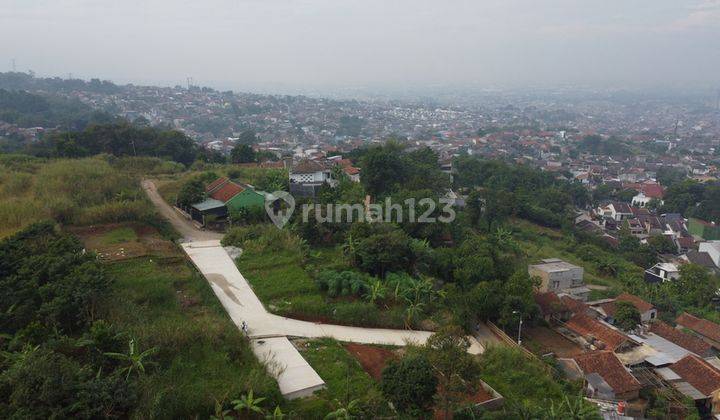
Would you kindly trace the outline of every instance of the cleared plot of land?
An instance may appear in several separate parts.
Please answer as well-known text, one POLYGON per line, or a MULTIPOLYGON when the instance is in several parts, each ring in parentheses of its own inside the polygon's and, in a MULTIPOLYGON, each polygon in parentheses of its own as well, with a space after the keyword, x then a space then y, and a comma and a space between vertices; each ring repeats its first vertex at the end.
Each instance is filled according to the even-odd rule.
POLYGON ((146 225, 135 223, 122 223, 118 224, 109 224, 81 227, 72 227, 67 230, 80 237, 86 249, 96 252, 99 258, 103 261, 113 262, 152 255, 158 257, 182 257, 173 243, 163 238, 155 228, 146 225))
POLYGON ((357 360, 368 374, 376 380, 380 380, 382 375, 383 370, 391 360, 398 358, 398 356, 391 350, 389 348, 377 346, 359 344, 355 343, 346 343, 344 346, 347 351, 357 360))
POLYGON ((538 355, 546 354, 551 352, 560 357, 572 357, 585 352, 580 346, 551 329, 543 326, 537 326, 523 330, 523 340, 525 345, 538 355))

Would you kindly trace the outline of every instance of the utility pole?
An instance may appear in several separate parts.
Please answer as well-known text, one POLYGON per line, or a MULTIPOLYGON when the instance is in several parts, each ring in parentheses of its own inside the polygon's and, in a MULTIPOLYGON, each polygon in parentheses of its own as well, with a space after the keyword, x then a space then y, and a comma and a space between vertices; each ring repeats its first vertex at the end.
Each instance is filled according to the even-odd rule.
POLYGON ((16 61, 14 57, 11 61, 12 72, 16 72, 16 61))
POLYGON ((522 345, 521 334, 522 331, 523 317, 522 313, 518 311, 513 311, 513 314, 517 314, 520 315, 519 327, 518 332, 517 344, 520 346, 522 345))

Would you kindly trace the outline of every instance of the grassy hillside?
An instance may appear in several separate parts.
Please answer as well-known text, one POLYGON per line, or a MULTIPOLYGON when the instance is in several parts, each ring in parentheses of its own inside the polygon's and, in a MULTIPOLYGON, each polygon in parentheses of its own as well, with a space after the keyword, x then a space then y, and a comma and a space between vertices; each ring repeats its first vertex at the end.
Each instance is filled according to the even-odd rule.
POLYGON ((270 406, 282 401, 276 383, 267 373, 250 349, 248 343, 224 311, 205 280, 183 258, 160 259, 148 257, 109 265, 109 271, 115 281, 113 291, 107 302, 108 320, 125 330, 146 348, 156 347, 160 350, 157 356, 159 368, 141 382, 140 396, 136 412, 143 417, 186 418, 199 414, 203 417, 210 414, 216 400, 235 398, 251 389, 257 394, 268 398, 270 406))
POLYGON ((38 220, 52 219, 64 225, 86 225, 113 222, 148 220, 154 217, 153 209, 140 189, 139 182, 142 173, 153 171, 171 172, 177 170, 177 165, 150 158, 131 158, 119 159, 107 156, 79 159, 62 159, 46 160, 20 155, 0 155, 0 238, 7 236, 38 220))

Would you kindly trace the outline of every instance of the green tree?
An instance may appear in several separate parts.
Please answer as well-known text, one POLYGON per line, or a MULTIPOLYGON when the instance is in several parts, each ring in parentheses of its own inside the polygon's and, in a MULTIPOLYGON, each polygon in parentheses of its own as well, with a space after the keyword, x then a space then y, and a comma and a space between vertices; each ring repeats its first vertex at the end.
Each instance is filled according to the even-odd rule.
POLYGON ((250 145, 248 144, 238 142, 238 144, 232 149, 231 154, 231 161, 234 163, 249 163, 256 162, 257 158, 256 153, 250 145))
POLYGON ((673 242, 670 238, 664 235, 657 235, 649 238, 648 240, 648 244, 653 251, 659 254, 674 254, 677 252, 677 248, 673 242))
POLYGON ((205 197, 205 185, 201 178, 196 177, 184 183, 178 193, 177 200, 178 205, 186 208, 193 204, 203 201, 205 197))
POLYGON ((614 317, 615 325, 624 330, 630 330, 636 327, 641 322, 641 317, 637 308, 629 302, 621 301, 616 301, 615 304, 616 309, 614 317))
POLYGON ((438 391, 436 395, 436 399, 444 414, 444 418, 448 419, 453 411, 465 398, 468 393, 475 391, 479 378, 479 366, 473 356, 467 353, 471 344, 461 329, 457 327, 444 327, 429 338, 425 345, 425 353, 438 379, 438 391))
POLYGON ((681 301, 687 306, 703 306, 708 305, 715 296, 718 289, 718 279, 710 275, 706 268, 695 264, 685 264, 680 267, 680 277, 672 282, 675 292, 681 301))
POLYGON ((416 411, 426 411, 430 406, 438 384, 433 368, 427 358, 421 354, 410 354, 397 361, 393 361, 382 371, 381 389, 386 398, 402 413, 412 413, 416 411))
POLYGON ((337 400, 335 402, 337 408, 333 411, 327 414, 324 418, 327 420, 350 420, 355 419, 360 417, 358 416, 360 409, 360 401, 356 399, 349 401, 346 405, 337 400))

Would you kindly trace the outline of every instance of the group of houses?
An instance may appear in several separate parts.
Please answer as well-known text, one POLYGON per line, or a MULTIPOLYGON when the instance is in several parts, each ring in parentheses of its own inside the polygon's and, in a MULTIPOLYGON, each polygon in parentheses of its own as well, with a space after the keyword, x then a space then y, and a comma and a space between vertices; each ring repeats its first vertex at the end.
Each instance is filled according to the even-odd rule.
POLYGON ((645 281, 652 283, 671 281, 678 278, 682 264, 691 263, 701 265, 713 273, 720 274, 720 226, 694 218, 685 219, 682 215, 677 213, 655 214, 645 207, 633 206, 622 202, 610 201, 589 212, 582 212, 575 218, 575 225, 579 230, 589 233, 596 234, 613 246, 619 246, 619 230, 624 229, 643 243, 655 236, 664 236, 674 245, 675 251, 671 253, 660 255, 657 264, 645 270, 645 281))
MULTIPOLYGON (((190 205, 186 210, 190 218, 202 226, 222 227, 233 212, 262 208, 267 198, 273 198, 271 193, 257 190, 251 185, 232 180, 227 177, 220 177, 206 186, 204 200, 190 205)), ((323 185, 335 186, 339 181, 339 177, 344 175, 352 182, 360 182, 360 169, 353 166, 351 161, 340 156, 334 156, 326 158, 322 154, 311 158, 304 158, 296 162, 291 161, 281 162, 276 167, 284 167, 288 168, 290 192, 294 197, 314 197, 323 185)))
POLYGON ((582 277, 582 268, 556 259, 550 259, 528 267, 529 273, 542 279, 534 297, 542 316, 556 333, 573 343, 581 352, 570 357, 557 357, 560 367, 568 377, 584 380, 586 396, 598 402, 621 405, 626 416, 642 418, 647 402, 640 398, 640 391, 647 388, 662 388, 680 401, 685 397, 693 400, 704 416, 720 414, 720 359, 716 358, 720 350, 720 325, 684 312, 674 320, 674 327, 658 319, 658 310, 650 303, 632 294, 624 293, 612 299, 588 301, 582 277), (640 321, 635 328, 627 332, 617 327, 615 317, 621 301, 635 307, 640 315, 640 321))

